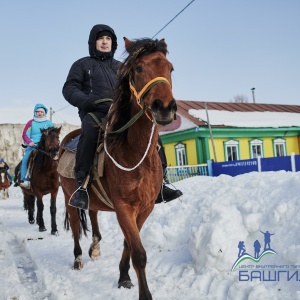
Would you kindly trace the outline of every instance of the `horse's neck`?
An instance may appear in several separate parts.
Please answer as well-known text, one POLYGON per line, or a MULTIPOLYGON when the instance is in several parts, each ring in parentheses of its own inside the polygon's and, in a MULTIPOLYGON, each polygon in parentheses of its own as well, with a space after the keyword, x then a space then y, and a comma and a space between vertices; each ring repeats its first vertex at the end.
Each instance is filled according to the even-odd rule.
POLYGON ((149 143, 150 143, 149 148, 148 155, 151 155, 154 150, 156 149, 158 137, 158 129, 156 125, 154 129, 152 128, 153 124, 146 116, 142 116, 139 120, 134 123, 128 130, 127 141, 128 145, 133 151, 138 152, 144 153, 149 143), (151 138, 151 136, 152 130, 154 130, 154 131, 151 138))

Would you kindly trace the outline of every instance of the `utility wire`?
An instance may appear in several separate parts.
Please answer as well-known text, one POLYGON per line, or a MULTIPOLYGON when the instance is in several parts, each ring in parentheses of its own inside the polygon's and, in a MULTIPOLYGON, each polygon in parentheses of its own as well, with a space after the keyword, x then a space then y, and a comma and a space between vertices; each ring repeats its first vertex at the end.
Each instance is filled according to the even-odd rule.
POLYGON ((165 28, 178 16, 193 2, 196 0, 193 0, 187 5, 174 17, 160 30, 152 37, 152 39, 156 36, 165 28))
MULTIPOLYGON (((193 0, 189 3, 176 15, 160 30, 152 37, 152 39, 156 36, 165 28, 178 16, 193 2, 196 0, 193 0)), ((70 106, 70 105, 71 104, 67 105, 64 107, 58 110, 52 112, 54 113, 62 110, 70 106)))

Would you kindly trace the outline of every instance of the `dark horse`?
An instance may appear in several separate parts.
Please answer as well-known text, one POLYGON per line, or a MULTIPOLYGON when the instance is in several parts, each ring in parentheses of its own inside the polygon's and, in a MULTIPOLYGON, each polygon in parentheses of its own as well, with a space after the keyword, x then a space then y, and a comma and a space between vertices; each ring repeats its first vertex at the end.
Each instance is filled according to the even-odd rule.
POLYGON ((56 199, 59 187, 59 176, 57 171, 58 161, 56 159, 60 144, 59 137, 61 128, 50 127, 50 128, 41 130, 42 136, 37 148, 31 152, 28 162, 29 162, 31 188, 29 189, 22 188, 24 199, 28 213, 29 223, 34 224, 35 197, 37 200, 37 209, 36 222, 39 227, 39 231, 41 232, 46 230, 44 223, 43 214, 44 207, 43 200, 43 195, 51 194, 50 212, 51 216, 51 234, 57 235, 58 233, 56 222, 56 199))
MULTIPOLYGON (((145 269, 147 261, 146 252, 142 244, 139 232, 153 209, 162 184, 163 176, 162 169, 157 147, 159 126, 171 123, 174 119, 177 108, 172 92, 171 80, 172 64, 166 59, 167 47, 164 39, 160 40, 143 39, 132 41, 124 38, 126 50, 129 54, 119 71, 120 75, 120 80, 116 89, 116 94, 111 107, 105 132, 104 143, 105 154, 103 176, 94 176, 93 183, 89 190, 90 203, 89 208, 89 213, 92 229, 92 243, 89 250, 89 254, 92 259, 96 259, 100 254, 100 244, 101 236, 98 224, 97 215, 99 210, 115 212, 120 226, 124 235, 124 247, 122 256, 119 266, 120 275, 118 283, 119 287, 131 288, 132 284, 129 274, 130 258, 137 275, 139 286, 139 299, 152 299, 147 282, 145 269), (101 202, 101 187, 104 195, 107 201, 101 202)), ((60 174, 61 185, 65 196, 67 228, 70 222, 74 240, 75 269, 79 269, 83 266, 82 259, 82 250, 79 243, 81 228, 86 229, 83 212, 67 204, 75 189, 75 179, 65 177, 60 174)), ((60 157, 67 154, 63 147, 65 143, 75 137, 77 132, 70 132, 61 143, 60 157)))

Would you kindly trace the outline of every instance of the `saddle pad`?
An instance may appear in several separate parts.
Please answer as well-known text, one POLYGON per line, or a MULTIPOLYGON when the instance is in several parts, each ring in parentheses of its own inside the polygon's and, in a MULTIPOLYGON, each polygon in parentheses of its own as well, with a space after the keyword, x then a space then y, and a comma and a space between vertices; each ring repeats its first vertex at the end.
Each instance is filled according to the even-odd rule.
POLYGON ((63 146, 64 148, 65 149, 69 151, 76 152, 78 143, 79 141, 80 135, 77 136, 73 139, 67 143, 63 146))
POLYGON ((68 178, 72 178, 75 179, 74 169, 75 165, 75 152, 66 150, 62 155, 59 160, 58 168, 57 169, 58 173, 64 177, 68 178))
MULTIPOLYGON (((75 164, 75 159, 76 151, 68 150, 64 151, 64 152, 60 158, 57 170, 60 175, 67 178, 75 178, 74 170, 75 164)), ((104 169, 104 151, 103 144, 102 144, 98 147, 97 152, 94 162, 93 174, 95 179, 99 175, 99 177, 103 177, 104 169)))

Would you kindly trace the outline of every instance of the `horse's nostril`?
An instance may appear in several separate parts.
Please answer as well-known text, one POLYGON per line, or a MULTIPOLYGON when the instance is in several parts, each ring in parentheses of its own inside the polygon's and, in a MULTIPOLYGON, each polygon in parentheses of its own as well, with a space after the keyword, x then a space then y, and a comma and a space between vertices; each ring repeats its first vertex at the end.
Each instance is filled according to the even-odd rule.
POLYGON ((152 103, 151 107, 153 111, 158 111, 163 107, 162 102, 160 99, 155 99, 152 103))

